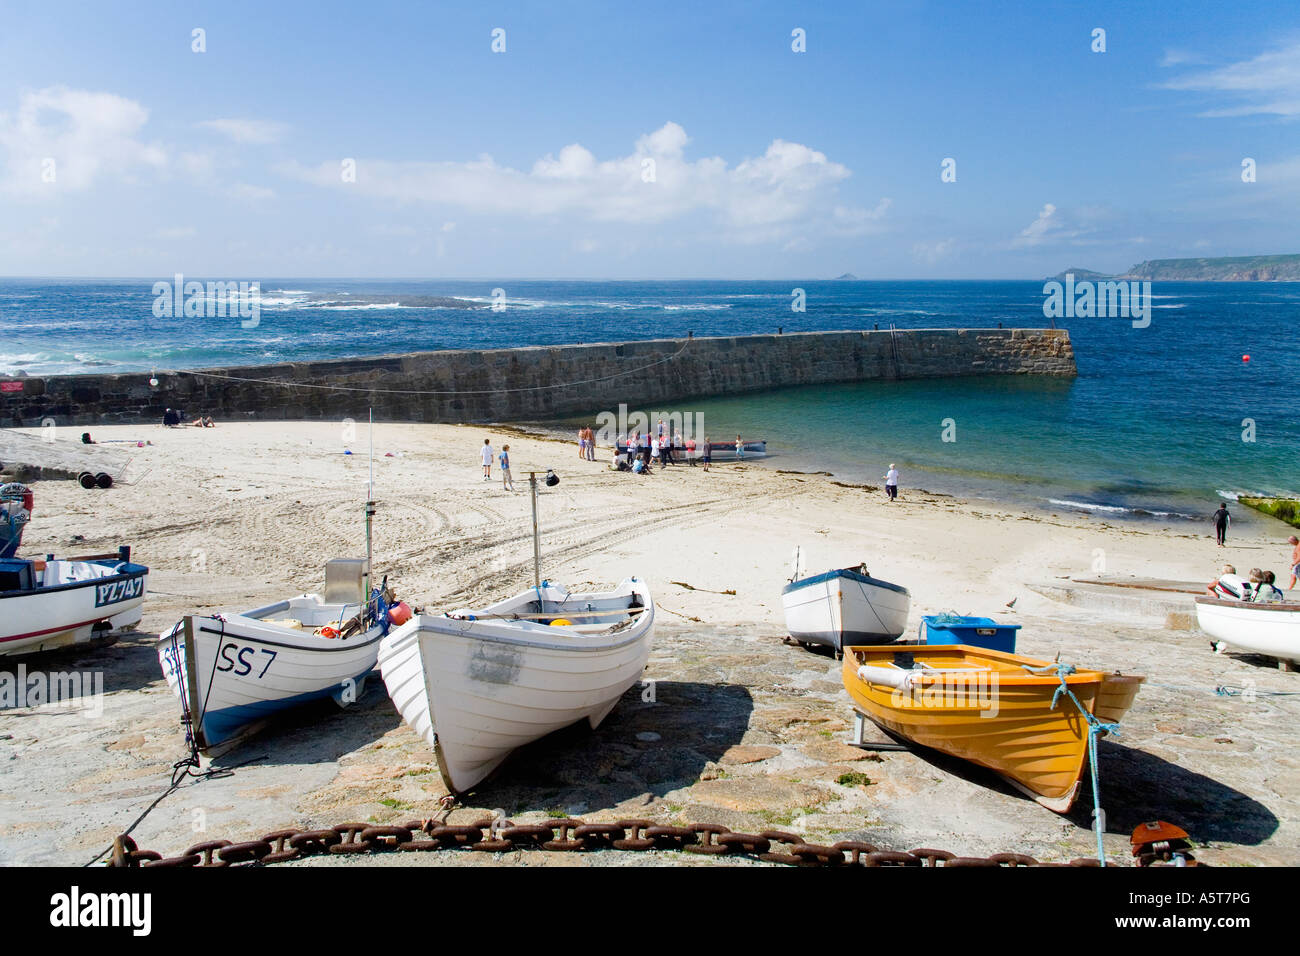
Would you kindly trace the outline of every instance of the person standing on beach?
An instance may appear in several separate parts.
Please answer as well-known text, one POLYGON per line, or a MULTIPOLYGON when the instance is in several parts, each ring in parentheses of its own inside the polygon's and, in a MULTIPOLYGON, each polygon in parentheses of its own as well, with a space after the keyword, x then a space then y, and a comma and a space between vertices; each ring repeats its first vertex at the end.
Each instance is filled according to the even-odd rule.
POLYGON ((703 438, 701 460, 704 472, 708 472, 711 460, 711 447, 709 438, 706 434, 703 438))
POLYGON ((481 461, 483 468, 483 479, 490 482, 490 471, 493 458, 493 450, 490 444, 490 439, 485 438, 483 447, 481 450, 481 461))
POLYGON ((737 435, 735 442, 735 450, 737 463, 743 461, 744 457, 744 444, 740 435, 737 435))
POLYGON ((588 426, 587 430, 588 434, 587 439, 587 460, 593 462, 596 460, 595 448, 596 446, 596 433, 594 427, 588 426))
POLYGON ((509 453, 509 445, 505 444, 499 456, 504 490, 514 491, 513 482, 510 469, 509 453))
POLYGON ((1288 586, 1288 590, 1295 590, 1297 583, 1297 579, 1300 578, 1300 539, 1293 535, 1289 537, 1288 541, 1293 547, 1290 561, 1291 571, 1290 581, 1288 586))
POLYGON ((885 484, 885 489, 890 502, 896 501, 899 474, 894 463, 890 463, 888 473, 884 476, 885 484))
POLYGON ((1220 502, 1219 508, 1212 516, 1212 522, 1216 530, 1217 544, 1221 547, 1225 546, 1226 532, 1231 522, 1231 517, 1229 513, 1225 502, 1220 502))
POLYGON ((585 426, 580 428, 578 434, 578 448, 580 460, 585 460, 586 456, 586 429, 585 426))

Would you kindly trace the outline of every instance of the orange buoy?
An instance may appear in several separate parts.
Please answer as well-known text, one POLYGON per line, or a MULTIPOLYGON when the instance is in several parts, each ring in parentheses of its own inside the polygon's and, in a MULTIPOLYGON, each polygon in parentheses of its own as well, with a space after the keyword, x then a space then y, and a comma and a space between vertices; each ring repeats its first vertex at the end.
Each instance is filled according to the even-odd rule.
POLYGON ((339 631, 331 626, 324 626, 316 630, 316 635, 329 639, 339 638, 339 631))
POLYGON ((400 602, 389 609, 389 617, 391 624, 400 626, 410 620, 412 616, 412 612, 409 606, 404 602, 400 602))

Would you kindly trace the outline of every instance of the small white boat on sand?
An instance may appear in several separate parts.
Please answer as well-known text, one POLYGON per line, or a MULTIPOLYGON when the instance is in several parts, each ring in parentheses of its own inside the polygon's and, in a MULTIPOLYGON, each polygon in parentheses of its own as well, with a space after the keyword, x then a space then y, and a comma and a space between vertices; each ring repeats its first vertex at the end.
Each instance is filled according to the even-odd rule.
POLYGON ((159 636, 158 655, 165 679, 180 701, 191 749, 212 757, 255 730, 268 718, 291 707, 332 696, 342 707, 360 697, 366 677, 373 671, 381 640, 389 629, 389 607, 393 595, 385 588, 373 588, 367 602, 365 593, 366 561, 362 559, 337 559, 327 562, 325 594, 304 594, 246 612, 207 616, 189 615, 159 636))
POLYGON ((1220 651, 1228 649, 1274 657, 1287 663, 1289 670, 1300 660, 1300 603, 1258 603, 1209 597, 1195 597, 1198 623, 1201 629, 1216 641, 1216 649, 1220 651))
POLYGON ((130 562, 130 548, 122 547, 116 555, 100 555, 63 559, 36 560, 12 557, 0 559, 0 657, 37 652, 109 638, 140 623, 147 586, 148 567, 130 562))
POLYGON ((805 577, 801 552, 796 548, 794 571, 781 593, 787 629, 792 638, 800 643, 828 645, 839 654, 844 647, 887 643, 895 640, 905 632, 910 606, 910 594, 906 588, 871 576, 864 564, 854 568, 837 569, 805 577))
POLYGON ((453 794, 466 793, 492 774, 516 748, 582 720, 597 728, 627 690, 640 680, 649 654, 655 609, 646 584, 631 577, 607 593, 575 593, 547 582, 480 610, 417 616, 382 641, 378 664, 390 695, 405 720, 435 751, 444 782, 453 794))

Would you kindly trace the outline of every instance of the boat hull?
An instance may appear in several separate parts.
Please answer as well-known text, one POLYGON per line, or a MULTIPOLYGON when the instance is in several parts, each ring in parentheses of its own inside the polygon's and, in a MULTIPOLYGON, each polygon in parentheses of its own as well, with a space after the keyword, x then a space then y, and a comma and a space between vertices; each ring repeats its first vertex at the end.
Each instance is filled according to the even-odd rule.
POLYGON ((217 617, 188 616, 160 635, 157 650, 164 677, 180 700, 194 748, 203 754, 240 737, 262 722, 292 708, 329 697, 344 705, 356 701, 364 690, 364 680, 374 669, 384 631, 379 625, 345 639, 319 637, 309 629, 295 629, 257 618, 281 612, 300 614, 321 623, 338 619, 344 606, 324 604, 317 595, 306 595, 246 614, 217 617))
POLYGON ((1203 631, 1228 648, 1242 652, 1259 654, 1294 662, 1300 662, 1300 604, 1257 604, 1204 597, 1195 598, 1198 624, 1203 631))
POLYGON ((787 629, 791 637, 801 642, 821 644, 840 650, 847 646, 888 643, 904 634, 910 609, 910 593, 904 588, 846 568, 798 580, 785 586, 782 597, 787 629))
MULTIPOLYGON (((1061 680, 1054 674, 1031 674, 1021 666, 1046 667, 1047 662, 963 645, 911 648, 907 651, 857 646, 845 650, 842 680, 858 710, 888 732, 909 741, 991 769, 1050 809, 1065 813, 1075 801, 1087 753, 1088 721, 1065 696, 1051 706, 1061 680), (940 669, 921 676, 905 691, 873 679, 895 665, 897 659, 909 668, 913 660, 940 669), (872 675, 864 678, 858 670, 865 665, 872 675)), ((1065 679, 1081 705, 1105 723, 1117 722, 1131 705, 1143 678, 1080 670, 1065 679)))
MULTIPOLYGON (((408 724, 435 750, 444 782, 453 794, 465 793, 489 777, 518 748, 583 719, 595 729, 643 674, 653 633, 654 608, 647 591, 637 582, 626 582, 608 595, 579 595, 576 600, 600 610, 601 600, 626 603, 629 592, 640 596, 642 610, 625 626, 610 633, 583 632, 567 626, 549 626, 534 620, 464 619, 446 616, 417 616, 383 641, 378 664, 392 699, 408 724)), ((558 615, 578 626, 585 620, 581 612, 558 615)), ((545 586, 540 589, 546 603, 563 590, 545 586)), ((488 608, 480 614, 500 613, 488 608)))
POLYGON ((0 592, 0 657, 40 652, 108 637, 140 623, 147 587, 148 568, 142 565, 104 560, 47 561, 47 572, 60 565, 93 565, 107 572, 94 577, 37 587, 31 590, 0 592))

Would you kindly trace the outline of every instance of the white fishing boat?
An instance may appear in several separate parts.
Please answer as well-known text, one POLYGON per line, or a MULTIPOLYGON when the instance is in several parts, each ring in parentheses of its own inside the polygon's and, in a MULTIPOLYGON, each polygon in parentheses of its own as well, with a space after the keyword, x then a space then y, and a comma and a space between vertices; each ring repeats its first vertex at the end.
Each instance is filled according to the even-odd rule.
POLYGON ((1300 603, 1262 603, 1207 597, 1195 597, 1198 623, 1201 629, 1216 641, 1216 649, 1221 652, 1228 649, 1273 657, 1286 662, 1300 662, 1300 603))
POLYGON ((167 683, 180 700, 191 750, 214 757, 220 745, 245 737, 276 713, 330 696, 343 707, 359 698, 365 679, 374 669, 381 639, 389 631, 391 594, 385 587, 374 588, 366 601, 367 560, 337 558, 326 563, 324 594, 306 593, 246 612, 206 616, 188 615, 159 637, 158 656, 167 683))
POLYGON ((130 561, 130 548, 122 547, 116 555, 95 555, 75 558, 38 560, 12 557, 0 559, 0 656, 25 654, 110 638, 140 623, 147 586, 148 567, 130 561))
POLYGON ((468 792, 495 771, 515 749, 583 719, 596 728, 628 689, 640 680, 649 654, 655 610, 646 584, 631 577, 607 593, 573 593, 549 581, 481 610, 417 616, 382 640, 378 664, 390 695, 404 719, 435 751, 444 782, 454 795, 468 792))
POLYGON ((910 594, 906 588, 871 576, 864 564, 854 568, 837 569, 810 576, 805 576, 801 549, 796 549, 793 572, 782 593, 787 630, 793 639, 802 643, 831 646, 839 655, 844 647, 888 643, 900 637, 906 628, 910 605, 910 594))

